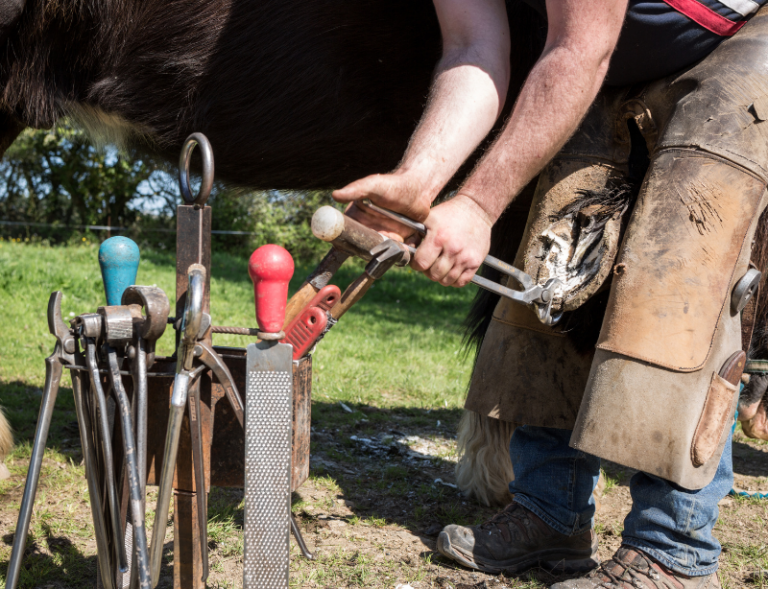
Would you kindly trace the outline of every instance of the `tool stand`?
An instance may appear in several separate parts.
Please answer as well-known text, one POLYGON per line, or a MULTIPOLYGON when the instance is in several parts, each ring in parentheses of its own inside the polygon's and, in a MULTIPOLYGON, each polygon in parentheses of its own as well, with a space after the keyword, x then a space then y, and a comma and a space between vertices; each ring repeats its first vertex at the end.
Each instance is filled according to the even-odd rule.
POLYGON ((139 259, 138 247, 125 237, 105 241, 98 252, 108 305, 64 323, 61 312, 62 292, 53 292, 48 305, 48 328, 57 341, 53 353, 46 361, 46 383, 6 581, 6 589, 17 588, 52 413, 64 368, 71 372, 98 551, 97 587, 108 589, 149 589, 157 585, 168 548, 165 539, 170 500, 174 498, 173 589, 204 589, 208 571, 207 494, 211 486, 246 488, 244 589, 280 589, 288 587, 289 528, 305 558, 313 559, 290 512, 290 496, 309 476, 312 362, 310 352, 327 331, 391 267, 408 263, 408 250, 326 206, 312 220, 314 235, 331 243, 332 248, 286 306, 287 282, 294 268, 289 254, 277 246, 263 246, 252 255, 249 271, 255 285, 258 328, 212 326, 210 296, 212 210, 205 204, 213 184, 213 157, 210 144, 202 134, 193 134, 185 141, 180 160, 180 184, 185 203, 177 208, 176 316, 171 318, 168 296, 156 287, 134 285, 139 259), (328 281, 350 255, 367 260, 365 271, 342 292, 328 281), (244 348, 212 347, 212 333, 238 334, 261 340, 244 348), (201 190, 193 197, 189 181, 190 154, 199 144, 203 162, 201 190), (156 357, 155 344, 170 323, 176 332, 176 352, 172 358, 156 357), (156 507, 152 541, 148 543, 145 507, 156 507), (159 485, 157 505, 145 506, 146 485, 159 485), (250 416, 245 399, 253 400, 250 416))

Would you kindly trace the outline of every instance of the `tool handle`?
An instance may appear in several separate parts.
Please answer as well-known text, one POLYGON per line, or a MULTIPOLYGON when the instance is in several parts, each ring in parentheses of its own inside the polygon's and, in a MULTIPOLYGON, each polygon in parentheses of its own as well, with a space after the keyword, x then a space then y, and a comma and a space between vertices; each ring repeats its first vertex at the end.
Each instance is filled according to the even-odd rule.
POLYGON ((331 313, 332 318, 337 320, 353 306, 357 302, 362 298, 375 281, 369 274, 363 272, 355 281, 350 284, 344 292, 336 305, 332 308, 331 313))
POLYGON ((257 322, 262 332, 267 333, 280 333, 284 324, 288 289, 288 285, 294 271, 294 263, 290 254, 282 247, 272 244, 267 244, 254 251, 250 258, 249 265, 249 274, 254 284, 254 290, 257 322))
MULTIPOLYGON (((511 276, 526 289, 534 288, 536 283, 528 274, 501 260, 488 254, 484 260, 483 264, 491 267, 504 274, 511 276)), ((427 230, 424 224, 414 221, 403 215, 376 205, 366 198, 358 203, 362 206, 398 222, 417 232, 423 237, 427 235, 427 230)), ((477 282, 473 281, 477 285, 503 296, 507 296, 504 291, 489 289, 487 285, 496 285, 487 280, 477 282)), ((411 255, 415 255, 415 250, 412 246, 407 246, 411 255)))
POLYGON ((152 537, 152 541, 150 545, 150 570, 152 587, 156 587, 158 583, 162 564, 162 556, 174 476, 184 413, 189 385, 190 377, 187 372, 177 373, 174 382, 172 400, 170 409, 163 455, 162 469, 159 480, 159 486, 152 537))
POLYGON ((26 547, 26 542, 39 480, 47 438, 63 370, 62 364, 54 355, 45 360, 46 372, 45 387, 35 432, 31 458, 17 523, 11 555, 6 576, 6 589, 16 589, 20 576, 22 561, 26 547))
POLYGON ((295 321, 300 313, 307 307, 309 303, 316 295, 319 291, 313 284, 307 282, 291 297, 287 304, 285 313, 284 328, 287 334, 289 325, 295 321))
POLYGON ((313 234, 319 239, 333 244, 335 248, 368 261, 372 258, 371 250, 385 240, 386 238, 374 230, 345 215, 341 211, 329 206, 323 206, 314 213, 311 224, 313 234))
POLYGON ((348 254, 332 247, 331 249, 307 278, 300 288, 291 298, 288 303, 286 310, 286 316, 284 324, 285 330, 309 304, 312 299, 320 290, 324 288, 349 256, 348 254))
POLYGON ((413 220, 403 215, 376 205, 372 203, 369 199, 365 199, 356 202, 357 205, 372 210, 413 230, 420 234, 422 237, 426 236, 427 230, 424 224, 413 220))
POLYGON ((104 241, 100 246, 98 256, 104 286, 107 305, 112 306, 120 305, 123 293, 126 288, 135 284, 140 258, 139 248, 131 239, 120 236, 115 236, 104 241))
POLYGON ((291 324, 282 343, 287 343, 293 345, 293 360, 298 360, 310 351, 319 337, 323 334, 328 322, 327 312, 318 306, 312 306, 308 308, 295 320, 291 324))

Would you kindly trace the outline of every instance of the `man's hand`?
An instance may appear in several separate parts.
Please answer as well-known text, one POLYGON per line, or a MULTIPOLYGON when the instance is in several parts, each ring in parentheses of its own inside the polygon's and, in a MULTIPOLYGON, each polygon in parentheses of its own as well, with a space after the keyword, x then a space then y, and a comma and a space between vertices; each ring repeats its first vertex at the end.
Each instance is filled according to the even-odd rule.
POLYGON ((398 212, 416 221, 423 221, 429 214, 431 199, 425 194, 421 185, 416 179, 409 175, 400 173, 374 174, 351 183, 343 188, 333 192, 333 198, 339 202, 351 202, 363 199, 370 199, 373 203, 385 208, 398 212))
POLYGON ((429 278, 446 286, 462 287, 469 283, 489 251, 491 230, 493 222, 483 210, 471 199, 460 194, 452 199, 433 208, 425 223, 427 233, 412 260, 411 265, 414 269, 424 272, 429 278))
MULTIPOLYGON (((431 200, 425 196, 421 184, 408 175, 400 173, 371 175, 356 181, 339 190, 334 191, 333 198, 339 202, 345 203, 354 202, 363 199, 369 199, 376 205, 398 212, 417 221, 425 220, 429 214, 431 200)), ((403 242, 413 234, 412 230, 392 220, 352 204, 346 211, 347 215, 390 238, 403 242)))

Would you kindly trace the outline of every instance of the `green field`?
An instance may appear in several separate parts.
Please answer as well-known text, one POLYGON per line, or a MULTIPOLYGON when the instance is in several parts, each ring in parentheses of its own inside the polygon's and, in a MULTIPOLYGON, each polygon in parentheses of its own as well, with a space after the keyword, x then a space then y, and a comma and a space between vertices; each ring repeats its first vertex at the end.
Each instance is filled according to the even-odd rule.
MULTIPOLYGON (((405 268, 388 273, 325 337, 314 356, 311 463, 311 477, 293 496, 293 509, 316 560, 304 561, 292 541, 291 580, 292 588, 363 588, 390 589, 407 584, 416 589, 542 589, 555 580, 544 571, 534 570, 517 578, 493 577, 458 567, 435 552, 435 536, 444 524, 481 522, 495 511, 465 499, 451 486, 456 458, 455 434, 471 366, 461 347, 461 324, 475 289, 446 289, 405 268)), ((6 461, 13 477, 0 483, 0 586, 4 583, 44 380, 44 359, 51 353, 55 339, 47 333, 46 308, 50 291, 62 289, 64 317, 93 311, 105 302, 97 260, 98 244, 87 241, 56 248, 37 243, 0 241, 0 303, 6 327, 0 342, 0 402, 15 430, 17 446, 6 461)), ((89 504, 69 378, 65 372, 50 435, 19 588, 82 588, 95 586, 96 560, 89 504)), ((716 532, 724 547, 721 570, 724 588, 768 586, 768 549, 765 541, 768 501, 727 497, 722 503, 716 532)), ((241 489, 213 489, 209 498, 209 546, 211 569, 208 588, 242 588, 243 508, 241 489)), ((252 289, 245 256, 213 255, 210 310, 215 325, 255 326, 252 289)), ((608 558, 619 545, 623 519, 631 505, 628 484, 632 471, 606 464, 607 484, 596 520, 601 559, 608 558)), ((734 447, 736 485, 742 490, 768 492, 768 443, 749 440, 737 431, 734 447)), ((173 299, 176 267, 173 254, 144 250, 137 283, 159 285, 173 299)), ((172 527, 168 528, 161 588, 173 587, 172 527)), ((245 346, 250 338, 214 335, 215 344, 245 346)), ((343 270, 336 281, 343 287, 363 269, 358 265, 343 270)), ((159 344, 159 353, 172 354, 172 333, 169 329, 159 344)), ((295 289, 311 269, 309 265, 298 268, 291 287, 295 289)), ((156 488, 148 493, 148 522, 151 526, 156 488)))

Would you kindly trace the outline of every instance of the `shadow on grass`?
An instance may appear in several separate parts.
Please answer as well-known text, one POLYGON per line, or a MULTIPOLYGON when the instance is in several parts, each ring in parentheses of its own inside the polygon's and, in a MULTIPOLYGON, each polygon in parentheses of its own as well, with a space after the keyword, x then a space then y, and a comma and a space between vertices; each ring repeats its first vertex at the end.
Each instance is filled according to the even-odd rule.
MULTIPOLYGON (((15 445, 19 445, 33 440, 42 399, 43 389, 18 380, 10 382, 0 382, 0 401, 6 416, 13 430, 15 445)), ((64 386, 68 380, 66 373, 58 392, 50 426, 46 448, 68 453, 68 450, 76 449, 76 454, 80 449, 79 432, 77 424, 72 389, 64 386)))
MULTIPOLYGON (((91 586, 96 587, 97 563, 97 556, 86 556, 66 537, 53 535, 49 527, 42 525, 44 537, 37 539, 28 538, 20 572, 18 589, 33 587, 57 587, 82 589, 84 579, 93 579, 91 586), (41 547, 41 542, 45 542, 45 548, 41 547)), ((6 579, 9 562, 4 560, 0 565, 0 576, 6 579)), ((2 541, 9 546, 13 545, 14 534, 7 534, 2 537, 2 541)))
MULTIPOLYGON (((49 587, 81 589, 85 587, 97 587, 98 568, 96 555, 87 556, 74 545, 69 538, 53 535, 49 526, 43 525, 44 539, 47 550, 41 548, 40 544, 32 538, 28 538, 19 577, 18 589, 33 587, 49 587)), ((173 541, 164 544, 163 563, 157 588, 170 589, 173 585, 173 545, 173 541)), ((9 561, 1 561, 0 566, 0 577, 6 579, 9 561)), ((1 540, 8 546, 13 546, 14 534, 5 534, 1 540)))
POLYGON ((752 446, 744 441, 733 441, 733 464, 735 473, 748 476, 763 477, 768 477, 768 447, 761 451, 761 450, 752 446))

